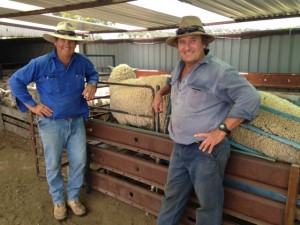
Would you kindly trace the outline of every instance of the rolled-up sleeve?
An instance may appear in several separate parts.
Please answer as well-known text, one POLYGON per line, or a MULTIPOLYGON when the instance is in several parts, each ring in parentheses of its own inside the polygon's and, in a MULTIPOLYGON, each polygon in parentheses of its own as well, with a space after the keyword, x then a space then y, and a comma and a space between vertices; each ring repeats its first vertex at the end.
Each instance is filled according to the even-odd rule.
POLYGON ((252 120, 258 116, 258 111, 261 100, 261 98, 257 90, 243 77, 239 75, 237 71, 227 70, 227 77, 229 77, 226 82, 227 84, 226 92, 228 97, 233 101, 231 109, 228 115, 229 118, 243 118, 246 120, 245 122, 252 120))
POLYGON ((36 104, 29 92, 27 88, 27 84, 28 86, 32 81, 32 68, 34 63, 32 60, 29 64, 15 72, 9 79, 8 81, 12 94, 12 95, 15 99, 18 109, 23 112, 28 112, 28 108, 24 105, 27 104, 33 106, 37 105, 36 104))
MULTIPOLYGON (((96 69, 93 63, 86 57, 86 68, 87 66, 86 71, 86 77, 87 83, 92 84, 97 84, 99 80, 99 74, 96 69)), ((85 57, 84 55, 83 57, 85 57)))

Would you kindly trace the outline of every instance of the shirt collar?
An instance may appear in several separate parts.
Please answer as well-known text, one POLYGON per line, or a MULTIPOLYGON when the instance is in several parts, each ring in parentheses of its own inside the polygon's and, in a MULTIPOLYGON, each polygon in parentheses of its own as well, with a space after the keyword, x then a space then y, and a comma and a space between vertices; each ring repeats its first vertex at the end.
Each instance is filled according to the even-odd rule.
MULTIPOLYGON (((57 55, 57 50, 55 49, 51 52, 50 53, 50 57, 59 59, 57 55)), ((71 61, 77 58, 75 51, 72 55, 71 60, 71 61)))
MULTIPOLYGON (((185 65, 185 62, 181 59, 180 59, 177 66, 173 72, 173 76, 174 76, 173 80, 175 80, 179 79, 181 72, 183 69, 185 65)), ((208 50, 208 52, 205 56, 201 61, 197 62, 197 65, 194 67, 196 68, 203 64, 207 64, 211 59, 213 57, 212 52, 211 54, 208 50)))
MULTIPOLYGON (((208 63, 208 62, 213 56, 209 51, 202 60, 196 63, 197 64, 198 64, 196 67, 199 65, 208 63)), ((181 58, 179 62, 180 69, 183 69, 185 65, 185 63, 181 58)))

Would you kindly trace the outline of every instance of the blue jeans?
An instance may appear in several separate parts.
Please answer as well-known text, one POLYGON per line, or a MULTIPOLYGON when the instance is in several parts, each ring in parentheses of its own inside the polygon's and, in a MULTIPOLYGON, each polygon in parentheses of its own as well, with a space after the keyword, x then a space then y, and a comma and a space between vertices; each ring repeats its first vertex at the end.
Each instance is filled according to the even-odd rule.
POLYGON ((84 177, 84 170, 86 163, 86 136, 84 122, 82 116, 70 119, 50 119, 37 117, 38 126, 43 145, 46 165, 46 176, 52 198, 54 204, 65 203, 64 188, 64 182, 61 170, 62 154, 64 149, 66 149, 69 163, 69 174, 67 186, 67 196, 69 200, 78 200, 84 177))
POLYGON ((199 144, 195 143, 188 145, 184 145, 175 143, 171 157, 170 162, 167 182, 165 186, 163 201, 157 221, 157 225, 178 225, 187 203, 193 190, 194 190, 198 198, 200 205, 196 212, 196 225, 220 225, 222 221, 223 203, 224 199, 223 180, 225 168, 230 154, 230 145, 228 139, 225 139, 216 146, 211 154, 206 153, 199 150, 199 144))

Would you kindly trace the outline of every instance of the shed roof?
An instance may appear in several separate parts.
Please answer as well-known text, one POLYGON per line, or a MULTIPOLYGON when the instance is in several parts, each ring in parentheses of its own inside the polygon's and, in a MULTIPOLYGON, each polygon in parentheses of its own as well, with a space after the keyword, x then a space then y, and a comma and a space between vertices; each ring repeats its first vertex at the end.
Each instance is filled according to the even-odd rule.
MULTIPOLYGON (((50 16, 45 14, 57 12, 68 12, 85 17, 88 17, 100 20, 105 20, 137 27, 141 27, 145 30, 158 30, 176 28, 181 18, 131 4, 132 0, 52 0, 15 0, 15 2, 24 3, 41 7, 39 10, 26 11, 9 9, 0 7, 0 18, 8 18, 28 22, 38 23, 43 25, 54 26, 62 19, 60 17, 50 16)), ((179 0, 195 6, 218 14, 233 19, 233 22, 238 22, 277 18, 296 17, 300 17, 300 1, 290 0, 274 0, 270 1, 252 0, 224 0, 220 1, 198 0, 179 0)), ((128 31, 124 29, 120 29, 98 24, 71 20, 76 29, 86 31, 90 33, 103 33, 128 31)), ((218 23, 228 23, 228 21, 218 21, 218 23)), ((46 31, 50 28, 38 28, 46 31)), ((20 26, 16 24, 9 24, 13 26, 20 26)), ((1 21, 0 24, 6 24, 1 21)), ((27 28, 33 28, 28 25, 27 28)))

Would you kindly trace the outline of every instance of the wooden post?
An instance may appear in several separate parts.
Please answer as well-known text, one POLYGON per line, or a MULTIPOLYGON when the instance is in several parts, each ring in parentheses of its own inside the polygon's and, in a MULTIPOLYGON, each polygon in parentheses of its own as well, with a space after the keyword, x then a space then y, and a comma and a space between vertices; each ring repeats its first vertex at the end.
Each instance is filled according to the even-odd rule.
POLYGON ((295 220, 296 206, 296 202, 298 194, 299 189, 300 171, 300 165, 292 164, 290 168, 289 180, 287 196, 287 200, 285 210, 285 219, 284 224, 287 225, 294 225, 295 220))
POLYGON ((34 153, 34 157, 36 170, 36 174, 38 177, 40 173, 39 168, 39 161, 37 151, 37 146, 35 130, 34 121, 34 115, 30 110, 29 114, 30 120, 30 125, 29 129, 30 135, 31 148, 33 153, 34 153))
POLYGON ((1 104, 0 106, 0 130, 4 130, 5 126, 4 128, 3 114, 2 116, 1 104))

